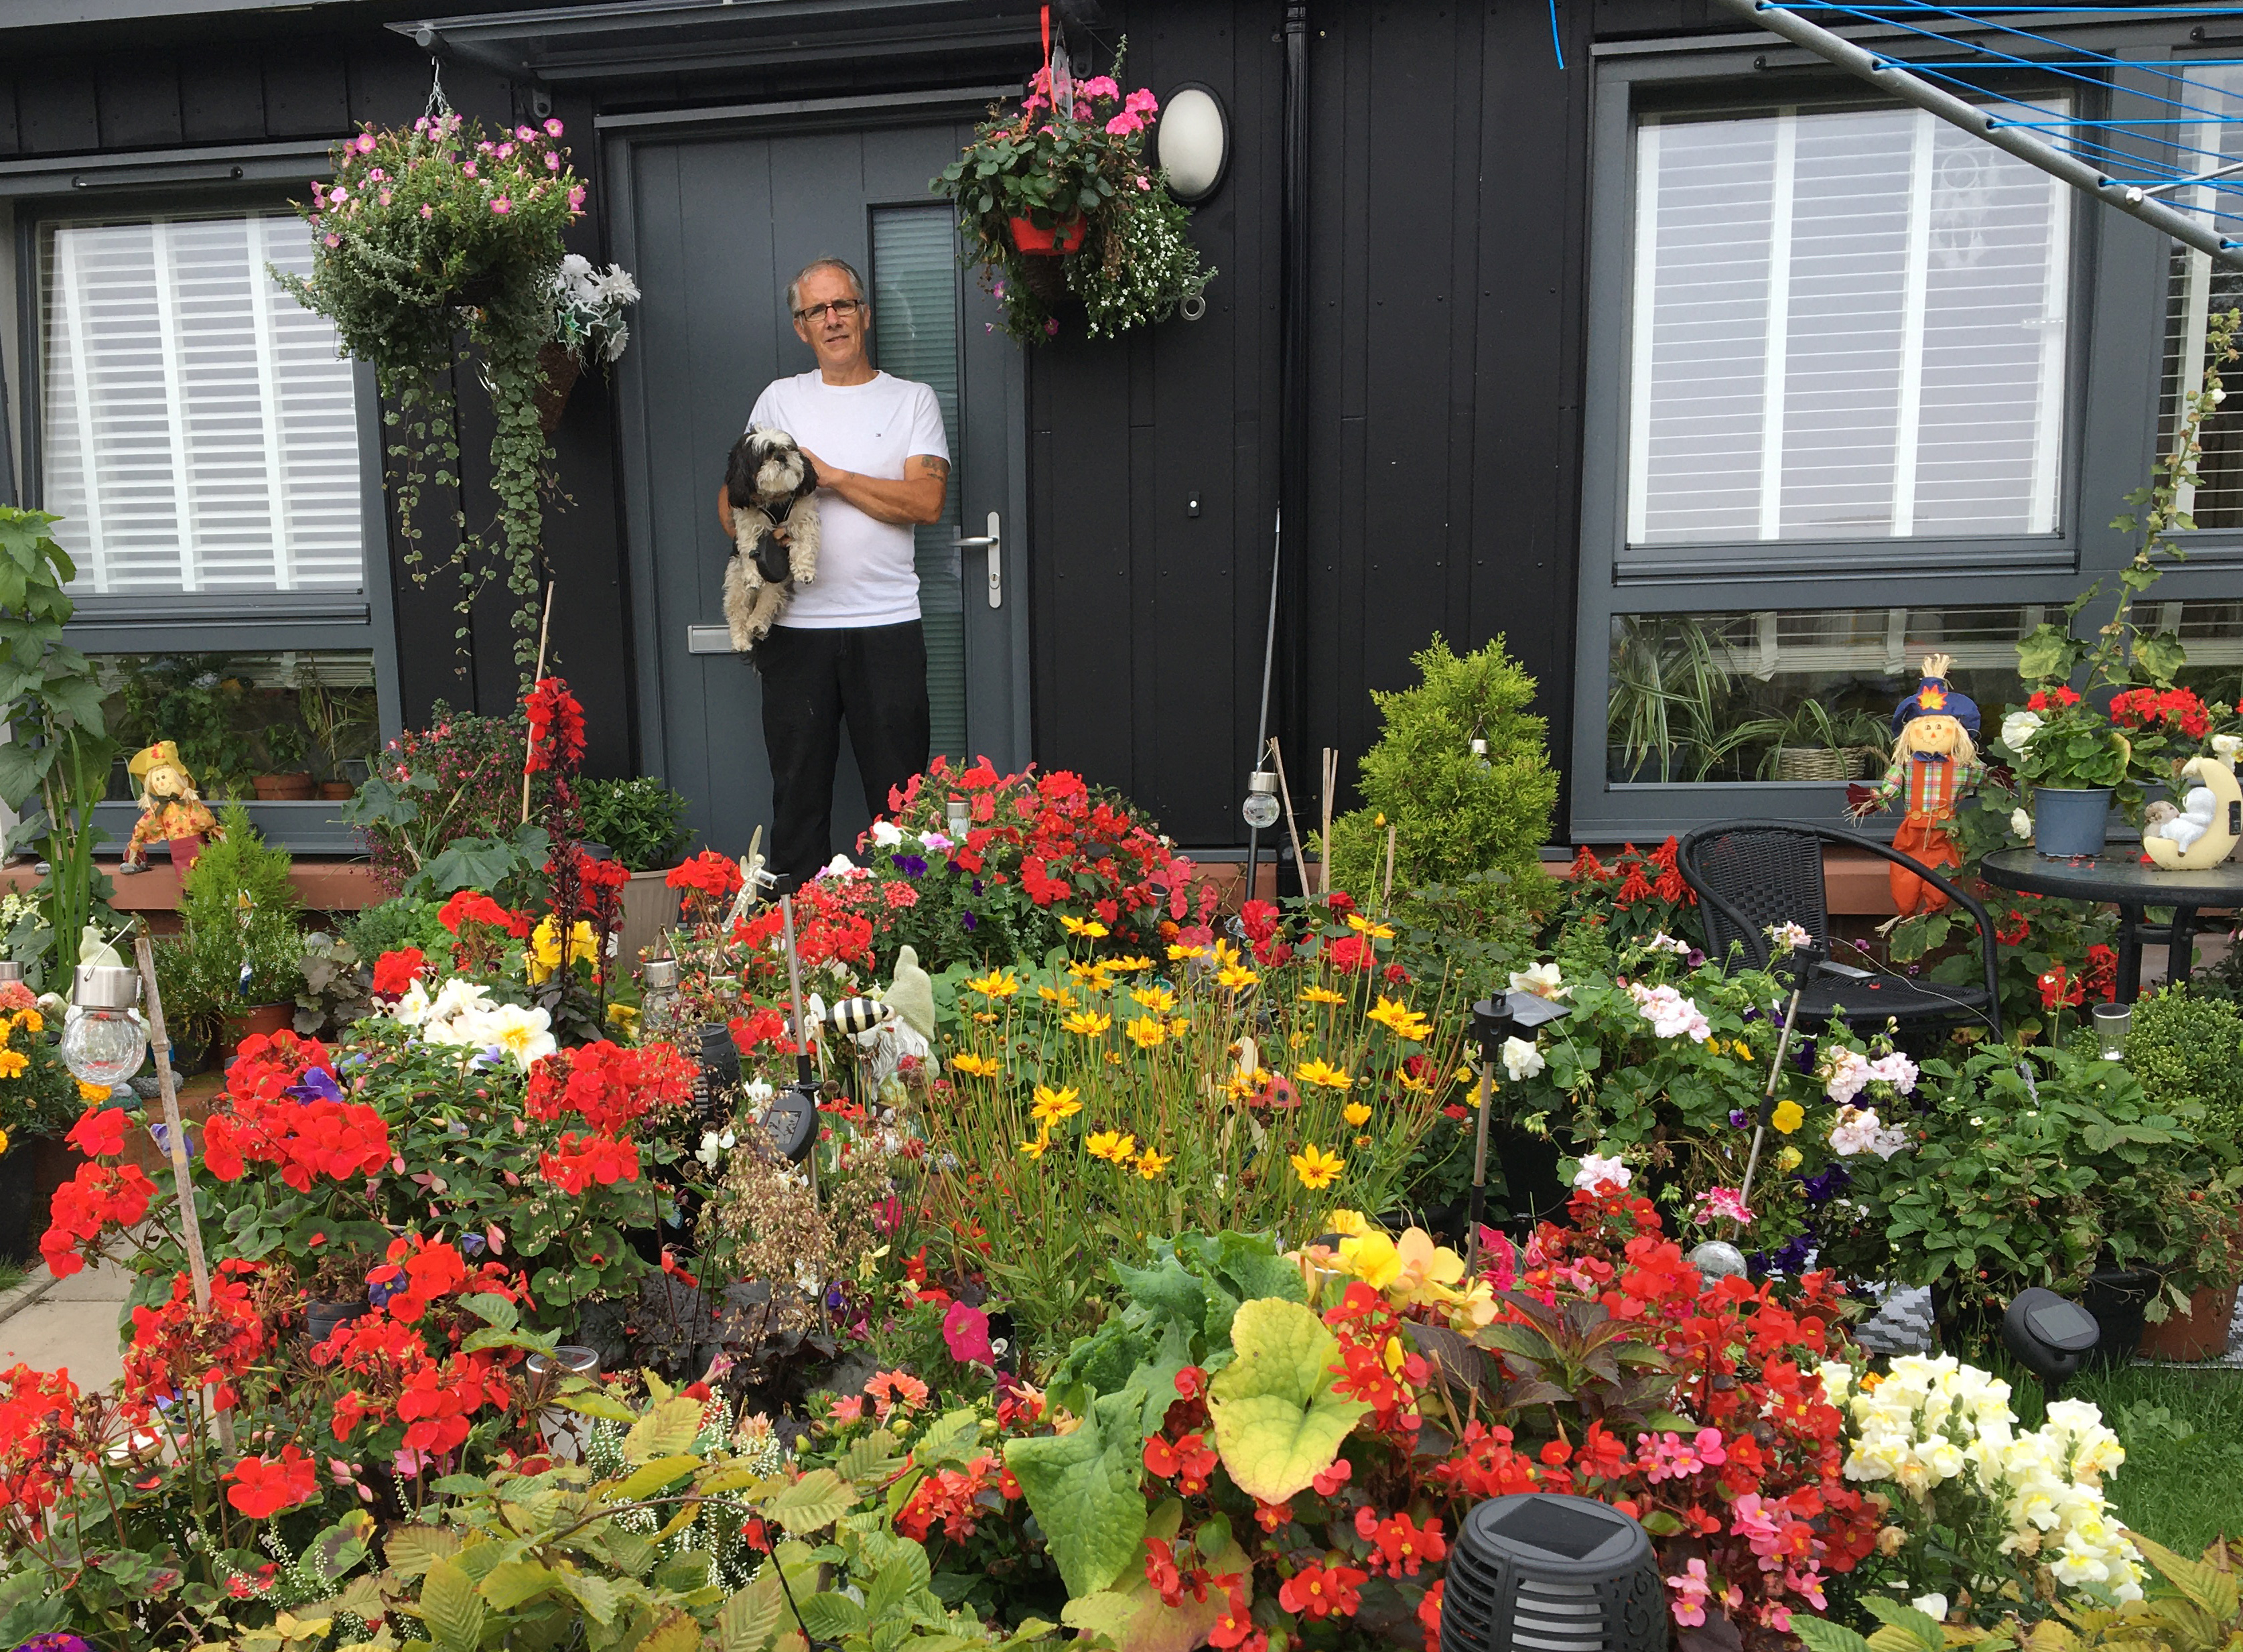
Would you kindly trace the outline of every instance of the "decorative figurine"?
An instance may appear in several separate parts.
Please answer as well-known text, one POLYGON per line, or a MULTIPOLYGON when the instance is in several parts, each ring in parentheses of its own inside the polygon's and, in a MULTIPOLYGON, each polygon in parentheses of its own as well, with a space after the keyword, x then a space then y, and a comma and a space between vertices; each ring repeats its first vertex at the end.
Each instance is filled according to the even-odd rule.
MULTIPOLYGON (((1985 771, 1974 745, 1981 718, 1976 704, 1945 681, 1952 657, 1935 653, 1925 657, 1919 689, 1899 703, 1893 715, 1895 752, 1883 781, 1853 801, 1849 813, 1862 819, 1905 796, 1905 813, 1891 846, 1932 867, 1958 867, 1963 859, 1948 832, 1960 795, 1983 780, 1985 771)), ((1897 865, 1889 868, 1889 885, 1897 916, 1893 920, 1939 912, 1950 903, 1940 887, 1897 865)))
POLYGON ((2162 819, 2145 824, 2143 847, 2157 867, 2172 870, 2207 868, 2226 859, 2243 833, 2243 791, 2233 770, 2217 758, 2192 757, 2182 766, 2181 777, 2197 777, 2199 783, 2185 792, 2180 808, 2162 819))
POLYGON ((119 871, 129 874, 145 871, 147 846, 158 840, 169 840, 173 863, 182 876, 192 866, 205 842, 221 839, 223 831, 212 813, 204 805, 173 741, 161 740, 140 751, 131 759, 127 770, 140 788, 141 814, 131 835, 119 871))

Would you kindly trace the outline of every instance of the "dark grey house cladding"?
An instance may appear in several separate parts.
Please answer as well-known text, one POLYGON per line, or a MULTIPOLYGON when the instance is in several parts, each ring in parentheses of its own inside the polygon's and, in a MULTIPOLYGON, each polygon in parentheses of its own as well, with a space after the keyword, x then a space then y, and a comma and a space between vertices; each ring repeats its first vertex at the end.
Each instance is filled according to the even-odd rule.
MULTIPOLYGON (((832 250, 871 264, 888 349, 947 382, 961 463, 952 520, 920 550, 946 747, 1079 771, 1138 798, 1188 846, 1234 846, 1253 735, 1276 516, 1284 498, 1276 725, 1298 773, 1322 745, 1357 756, 1377 731, 1370 692, 1408 681, 1407 657, 1437 630, 1461 646, 1499 634, 1539 679, 1575 839, 1641 836, 1726 813, 1835 814, 1831 782, 1734 755, 1734 726, 1756 706, 1817 698, 1861 710, 1923 645, 1992 674, 2018 625, 2123 553, 2105 523, 2145 469, 2206 295, 2157 236, 1942 146, 1915 171, 1913 118, 1692 1, 1105 0, 1086 30, 1101 64, 1126 35, 1131 84, 1210 87, 1228 113, 1232 153, 1191 233, 1217 276, 1204 320, 1021 352, 984 329, 990 301, 950 266, 928 179, 997 88, 1017 85, 1036 57, 1036 7, 946 0, 648 0, 444 13, 362 0, 189 5, 179 0, 17 0, 0 11, 0 223, 7 232, 3 493, 35 503, 52 495, 41 388, 57 367, 52 225, 271 208, 302 189, 322 145, 362 122, 409 122, 428 98, 432 54, 454 106, 489 119, 558 114, 593 190, 576 250, 634 268, 647 293, 618 369, 580 384, 554 439, 562 506, 546 518, 558 661, 586 702, 596 769, 663 773, 719 845, 743 846, 766 796, 749 668, 705 647, 724 550, 707 506, 728 440, 764 381, 806 364, 781 318, 777 287, 807 256, 832 250), (1723 664, 1680 761, 1648 761, 1618 733, 1644 657, 1688 660, 1701 642, 1723 664), (1981 226, 1959 265, 1931 237, 1966 206, 1981 226), (1302 259, 1288 283, 1288 131, 1298 132, 1291 226, 1302 259), (1812 239, 1819 226, 1861 229, 1867 253, 1812 239), (1691 302, 1743 292, 1750 320, 1691 302), (1961 491, 1993 501, 1979 516, 1942 504, 1961 491)), ((458 640, 447 596, 415 586, 381 533, 356 588, 88 602, 89 646, 364 650, 391 729, 424 719, 434 700, 500 708, 514 687, 503 608, 486 600, 458 640)), ((2243 668, 2234 532, 2214 527, 2169 590, 2206 669, 2243 668)), ((488 516, 470 389, 460 508, 488 516)), ((2119 20, 2098 37, 2186 51, 2185 28, 2119 20)), ((380 435, 362 384, 359 436, 371 479, 380 435)))

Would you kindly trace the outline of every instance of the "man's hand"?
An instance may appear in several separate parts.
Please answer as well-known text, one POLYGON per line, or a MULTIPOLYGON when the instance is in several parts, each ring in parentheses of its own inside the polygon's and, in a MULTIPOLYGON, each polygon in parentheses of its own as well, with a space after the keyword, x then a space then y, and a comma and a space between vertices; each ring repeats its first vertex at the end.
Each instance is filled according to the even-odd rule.
POLYGON ((934 455, 913 455, 906 461, 906 476, 894 480, 876 478, 831 467, 811 450, 803 448, 804 455, 817 471, 821 490, 828 490, 876 520, 891 524, 911 526, 930 525, 941 520, 947 484, 949 462, 934 455))

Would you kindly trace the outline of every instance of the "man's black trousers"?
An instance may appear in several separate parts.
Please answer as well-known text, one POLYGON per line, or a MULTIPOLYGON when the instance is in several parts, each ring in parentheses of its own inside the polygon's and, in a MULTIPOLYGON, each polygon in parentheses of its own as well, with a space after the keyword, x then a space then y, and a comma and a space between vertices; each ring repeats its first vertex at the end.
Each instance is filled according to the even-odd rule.
POLYGON ((931 736, 926 651, 921 624, 913 623, 852 630, 774 627, 752 651, 762 679, 763 724, 772 779, 775 822, 769 863, 774 872, 806 879, 832 858, 832 805, 842 722, 845 719, 871 815, 891 813, 888 792, 926 768, 931 736))

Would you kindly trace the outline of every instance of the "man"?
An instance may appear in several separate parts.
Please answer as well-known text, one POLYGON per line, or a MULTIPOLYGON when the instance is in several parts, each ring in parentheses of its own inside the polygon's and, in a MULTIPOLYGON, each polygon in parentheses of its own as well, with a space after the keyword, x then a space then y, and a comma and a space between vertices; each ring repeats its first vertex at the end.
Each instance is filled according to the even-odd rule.
MULTIPOLYGON (((832 800, 841 725, 845 718, 871 813, 886 813, 889 792, 926 765, 931 722, 912 529, 942 519, 950 463, 940 411, 932 388, 875 370, 866 352, 872 314, 863 280, 846 261, 824 257, 805 266, 786 290, 795 332, 816 353, 816 369, 771 382, 756 401, 749 422, 790 433, 818 472, 821 541, 817 579, 798 590, 752 657, 763 680, 763 725, 774 786, 773 871, 807 879, 831 857, 832 800)), ((731 499, 720 486, 717 514, 729 543, 733 531, 731 499)))

